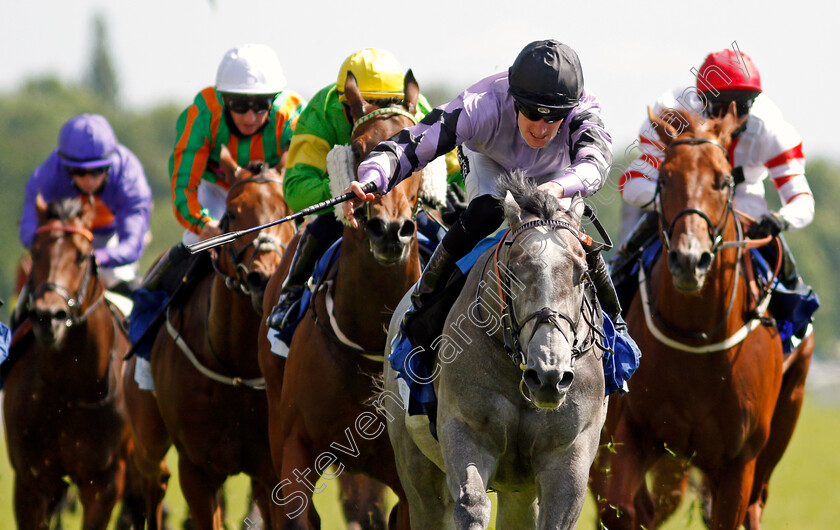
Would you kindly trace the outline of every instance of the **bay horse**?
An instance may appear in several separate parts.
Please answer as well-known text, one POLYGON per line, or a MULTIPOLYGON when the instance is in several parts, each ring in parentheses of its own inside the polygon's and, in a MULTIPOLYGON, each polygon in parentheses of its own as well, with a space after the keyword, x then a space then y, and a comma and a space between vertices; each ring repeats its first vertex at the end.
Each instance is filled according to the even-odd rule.
MULTIPOLYGON (((257 359, 257 332, 260 326, 264 289, 295 230, 288 225, 282 224, 240 238, 212 253, 213 273, 202 277, 183 302, 172 305, 152 347, 151 364, 156 394, 139 389, 133 379, 133 369, 126 372, 126 385, 129 390, 133 434, 137 440, 138 466, 149 480, 147 493, 148 513, 156 525, 160 525, 160 504, 168 475, 163 460, 171 444, 177 448, 180 485, 197 529, 218 529, 223 526, 218 494, 227 477, 242 472, 251 477, 254 497, 266 522, 271 520, 269 495, 276 482, 268 442, 266 397, 257 359)), ((227 151, 223 149, 221 165, 229 185, 225 212, 220 224, 227 231, 246 229, 290 214, 283 198, 281 172, 263 165, 239 168, 227 151)))
MULTIPOLYGON (((384 391, 379 400, 388 412, 388 433, 395 451, 399 473, 409 499, 412 529, 488 528, 492 508, 486 491, 492 488, 498 495, 497 528, 575 528, 584 504, 589 468, 594 458, 607 409, 601 343, 603 319, 588 272, 579 220, 585 204, 578 194, 567 211, 558 208, 558 202, 521 175, 511 175, 498 189, 507 189, 504 206, 509 229, 497 244, 484 251, 468 274, 463 289, 447 315, 444 331, 437 339, 437 361, 425 383, 433 382, 437 400, 437 443, 432 437, 426 417, 407 415, 403 383, 389 363, 385 364, 384 391)), ((391 319, 388 344, 392 346, 411 298, 405 297, 391 319)))
MULTIPOLYGON (((260 332, 260 364, 266 379, 269 408, 269 425, 273 460, 280 482, 273 501, 286 509, 286 528, 320 528, 320 519, 311 501, 318 477, 343 480, 344 473, 363 473, 390 487, 400 499, 389 520, 399 528, 408 528, 407 507, 387 437, 373 425, 379 421, 368 404, 375 396, 374 381, 381 377, 385 330, 393 308, 421 275, 415 219, 422 178, 419 172, 367 206, 360 228, 344 227, 339 256, 312 297, 310 309, 297 326, 286 360, 271 352, 265 324, 260 332), (329 476, 325 470, 334 463, 336 471, 329 476)), ((413 123, 419 89, 410 69, 405 78, 405 102, 381 108, 363 100, 353 75, 348 75, 345 92, 355 126, 351 140, 352 158, 345 172, 354 175, 361 160, 380 142, 413 123)), ((355 516, 347 512, 350 503, 344 502, 347 520, 366 527, 381 528, 386 523, 378 508, 362 507, 362 513, 355 516)), ((369 492, 370 484, 361 484, 356 485, 369 492)), ((264 312, 272 306, 267 296, 264 312)))
POLYGON ((14 491, 15 517, 19 528, 48 529, 51 515, 67 489, 66 476, 77 485, 83 510, 83 526, 87 529, 106 529, 114 507, 124 491, 127 465, 132 448, 120 376, 122 360, 130 345, 122 326, 123 315, 105 299, 105 288, 98 275, 91 232, 96 207, 76 199, 63 199, 46 204, 39 195, 36 204, 39 223, 31 248, 32 263, 29 279, 29 320, 22 325, 12 349, 21 349, 19 359, 11 368, 5 387, 4 416, 10 461, 15 472, 14 491))
POLYGON ((629 382, 629 393, 613 397, 603 438, 613 449, 593 469, 593 491, 601 501, 600 519, 610 529, 651 527, 662 522, 654 517, 653 500, 645 484, 645 473, 667 453, 702 471, 711 497, 710 527, 715 529, 760 528, 760 515, 767 498, 770 474, 782 456, 793 433, 803 399, 805 381, 814 344, 812 334, 785 360, 778 331, 766 312, 766 293, 754 292, 744 250, 769 243, 769 239, 754 241, 744 239, 744 225, 750 218, 734 209, 734 182, 727 151, 733 133, 743 122, 732 105, 725 116, 700 123, 694 116, 680 111, 684 127, 677 131, 670 122, 649 112, 649 119, 656 128, 666 157, 660 168, 657 198, 663 254, 643 282, 628 311, 627 326, 643 352, 642 364, 629 382))

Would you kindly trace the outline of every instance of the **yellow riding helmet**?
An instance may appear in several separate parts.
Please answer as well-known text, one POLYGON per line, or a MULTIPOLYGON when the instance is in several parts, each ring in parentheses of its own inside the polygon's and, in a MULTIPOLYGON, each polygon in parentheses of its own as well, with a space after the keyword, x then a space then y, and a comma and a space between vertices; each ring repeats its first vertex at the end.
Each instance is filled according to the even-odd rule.
POLYGON ((361 95, 367 100, 397 97, 404 98, 404 73, 402 67, 392 54, 384 50, 373 48, 366 48, 350 55, 343 63, 339 71, 336 87, 341 102, 345 102, 344 89, 348 70, 352 72, 356 78, 361 95))

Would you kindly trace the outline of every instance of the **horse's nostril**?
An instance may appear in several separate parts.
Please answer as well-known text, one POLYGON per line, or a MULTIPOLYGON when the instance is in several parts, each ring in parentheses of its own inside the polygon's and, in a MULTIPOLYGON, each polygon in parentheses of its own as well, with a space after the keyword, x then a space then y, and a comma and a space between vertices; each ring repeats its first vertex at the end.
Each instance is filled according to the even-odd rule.
POLYGON ((259 291, 263 289, 267 283, 268 279, 266 275, 261 272, 257 271, 250 271, 246 276, 246 283, 251 290, 252 291, 259 291))
POLYGON ((409 219, 404 221, 401 225, 399 231, 399 237, 404 238, 409 238, 414 235, 416 230, 416 226, 415 222, 409 219))
POLYGON ((668 264, 670 268, 679 267, 679 262, 680 254, 675 250, 670 250, 668 254, 668 264))
POLYGON ((574 373, 570 371, 565 371, 562 375, 558 384, 558 388, 561 390, 568 388, 572 384, 574 377, 574 373))
POLYGON ((697 266, 699 270, 704 271, 708 270, 711 266, 713 258, 713 254, 708 251, 704 251, 701 255, 697 266))
POLYGON ((52 319, 55 320, 63 321, 67 319, 68 318, 68 314, 66 310, 58 310, 52 315, 52 319))
POLYGON ((385 235, 386 227, 385 223, 382 219, 378 218, 373 218, 368 221, 366 225, 366 229, 369 235, 373 239, 377 239, 381 238, 385 235))
POLYGON ((541 386, 541 382, 538 374, 536 370, 530 368, 525 370, 523 374, 523 378, 528 387, 532 389, 536 389, 541 386))

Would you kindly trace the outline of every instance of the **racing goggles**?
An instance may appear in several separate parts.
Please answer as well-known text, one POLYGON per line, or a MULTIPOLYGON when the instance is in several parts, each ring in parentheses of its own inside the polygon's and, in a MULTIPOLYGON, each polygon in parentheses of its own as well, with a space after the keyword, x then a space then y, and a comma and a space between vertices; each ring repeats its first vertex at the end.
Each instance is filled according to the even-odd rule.
POLYGON ((533 106, 524 104, 518 101, 514 101, 514 105, 517 112, 521 113, 525 118, 531 121, 537 121, 544 120, 546 123, 551 124, 558 122, 566 118, 570 113, 573 108, 563 109, 550 108, 539 106, 533 106))
POLYGON ((730 104, 734 101, 736 104, 737 117, 742 117, 748 115, 758 93, 755 91, 739 91, 728 91, 722 92, 716 97, 709 93, 705 94, 709 101, 706 110, 707 115, 712 118, 722 116, 728 111, 730 104))
POLYGON ((261 115, 266 113, 272 108, 273 98, 261 97, 230 97, 226 99, 225 103, 231 112, 238 114, 245 114, 251 110, 257 115, 261 115))
POLYGON ((85 168, 83 167, 65 166, 70 175, 74 177, 79 177, 87 175, 99 176, 108 171, 110 166, 106 165, 106 166, 91 167, 85 168))

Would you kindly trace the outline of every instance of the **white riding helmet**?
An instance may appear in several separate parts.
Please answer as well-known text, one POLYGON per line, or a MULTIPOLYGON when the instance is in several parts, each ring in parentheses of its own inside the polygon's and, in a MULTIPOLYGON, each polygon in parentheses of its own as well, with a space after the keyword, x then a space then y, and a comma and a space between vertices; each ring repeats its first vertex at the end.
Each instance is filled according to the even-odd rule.
POLYGON ((278 57, 269 46, 261 44, 245 44, 231 49, 226 52, 217 70, 215 87, 219 92, 242 94, 277 94, 285 88, 286 82, 278 57))

